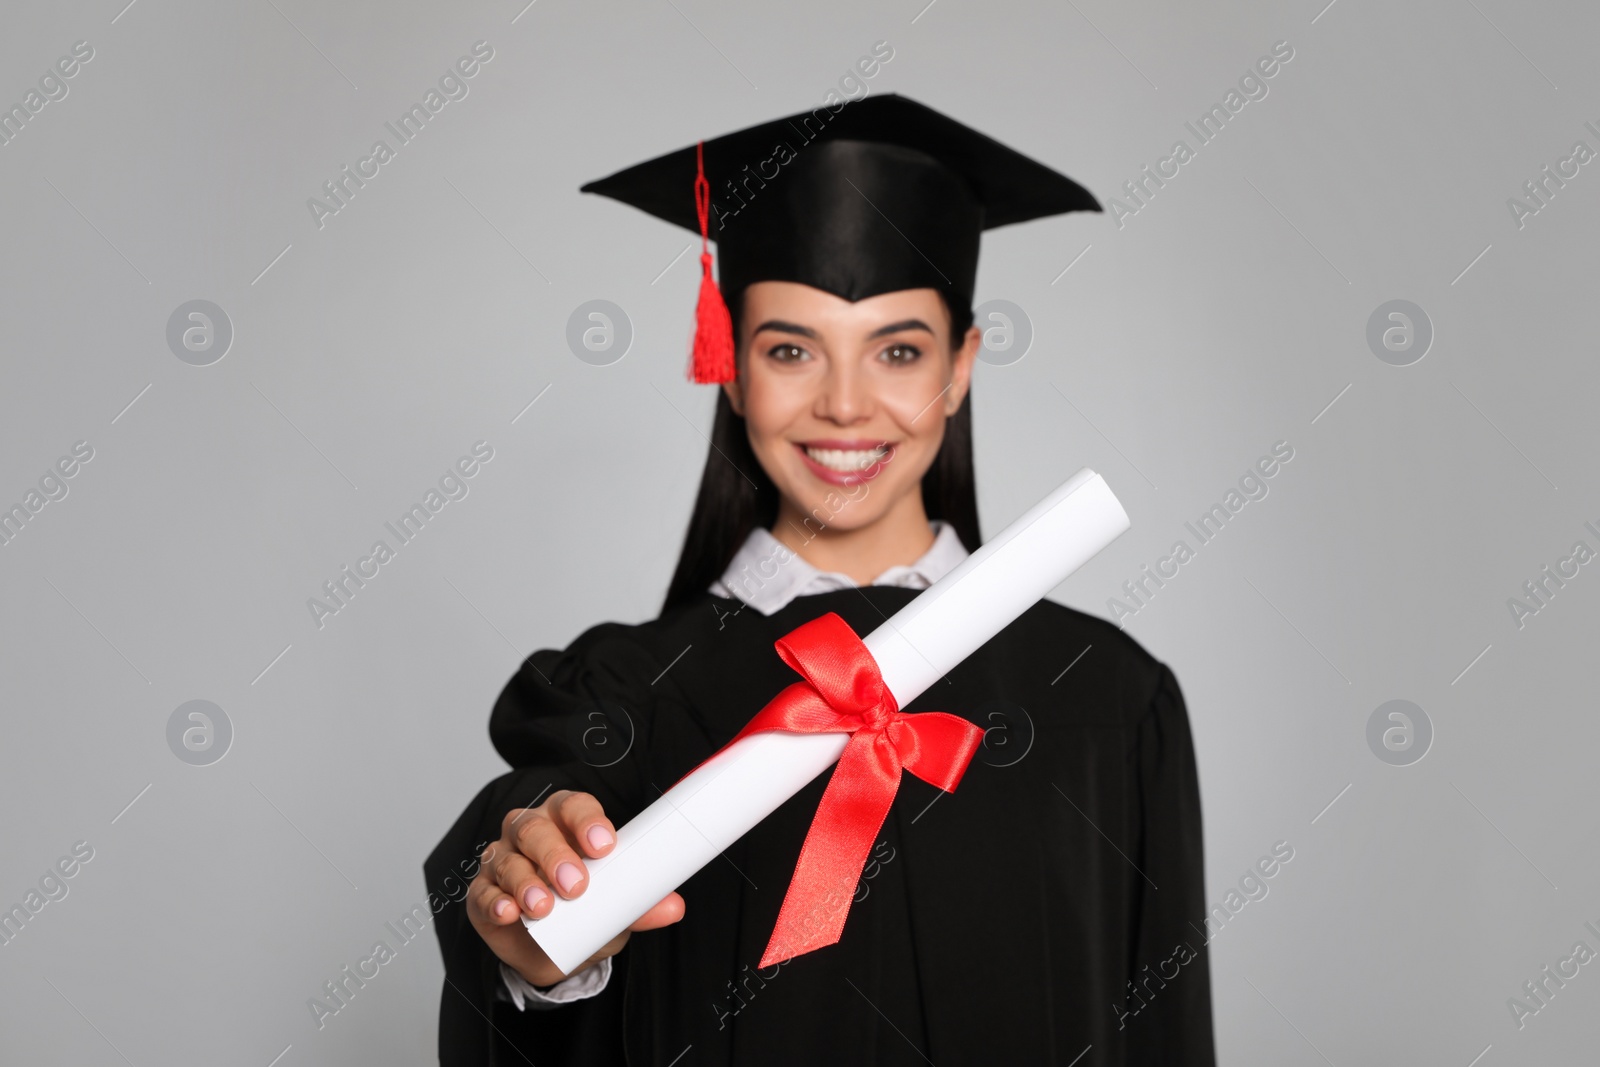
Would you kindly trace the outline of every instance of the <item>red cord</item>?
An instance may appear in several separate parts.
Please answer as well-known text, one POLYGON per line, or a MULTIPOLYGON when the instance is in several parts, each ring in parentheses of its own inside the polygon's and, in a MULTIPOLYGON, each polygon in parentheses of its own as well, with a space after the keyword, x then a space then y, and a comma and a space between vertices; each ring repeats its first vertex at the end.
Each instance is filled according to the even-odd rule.
POLYGON ((714 384, 733 380, 736 375, 731 319, 725 302, 713 276, 712 260, 709 245, 710 184, 705 175, 702 142, 696 146, 697 172, 694 188, 696 208, 702 239, 702 276, 696 310, 696 329, 691 357, 690 378, 697 383, 714 384))

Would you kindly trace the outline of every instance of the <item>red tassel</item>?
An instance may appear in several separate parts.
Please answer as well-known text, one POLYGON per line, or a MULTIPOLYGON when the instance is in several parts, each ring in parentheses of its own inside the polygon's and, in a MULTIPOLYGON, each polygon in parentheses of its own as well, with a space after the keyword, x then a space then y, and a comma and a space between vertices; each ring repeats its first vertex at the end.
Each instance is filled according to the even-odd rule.
POLYGON ((698 219, 702 237, 702 277, 696 308, 696 328, 691 358, 690 377, 698 384, 712 384, 730 381, 736 377, 733 334, 730 313, 713 276, 712 256, 709 250, 708 231, 710 196, 709 183, 704 173, 703 142, 697 145, 697 174, 694 187, 698 219))
POLYGON ((693 348, 691 375, 695 382, 703 384, 719 383, 733 380, 736 374, 730 313, 712 276, 712 255, 704 252, 701 257, 703 272, 696 310, 696 329, 693 348))

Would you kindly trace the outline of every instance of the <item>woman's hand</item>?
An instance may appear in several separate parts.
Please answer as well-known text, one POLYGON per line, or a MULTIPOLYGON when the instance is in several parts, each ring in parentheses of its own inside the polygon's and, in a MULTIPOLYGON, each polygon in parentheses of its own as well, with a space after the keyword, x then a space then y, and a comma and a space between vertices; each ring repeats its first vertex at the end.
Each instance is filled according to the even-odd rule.
MULTIPOLYGON (((503 821, 501 838, 484 851, 480 868, 469 889, 466 904, 470 922, 496 956, 537 988, 552 985, 566 977, 527 933, 519 919, 524 915, 536 919, 547 916, 554 906, 554 893, 569 900, 583 894, 589 877, 582 857, 598 858, 610 853, 616 842, 614 829, 598 801, 591 795, 561 789, 537 807, 511 810, 503 821)), ((673 891, 572 973, 582 970, 621 951, 632 932, 666 926, 682 918, 686 906, 681 896, 673 891)))

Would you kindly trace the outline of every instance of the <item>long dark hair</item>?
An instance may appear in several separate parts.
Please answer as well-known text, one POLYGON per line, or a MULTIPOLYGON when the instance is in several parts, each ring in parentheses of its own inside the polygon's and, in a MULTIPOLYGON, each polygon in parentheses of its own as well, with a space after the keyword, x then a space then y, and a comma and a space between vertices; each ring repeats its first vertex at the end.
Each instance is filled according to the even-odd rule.
MULTIPOLYGON (((776 519, 780 495, 749 444, 745 420, 734 411, 725 391, 718 389, 717 405, 700 486, 679 559, 663 608, 663 612, 696 599, 720 578, 749 533, 758 527, 770 528, 776 519)), ((941 447, 920 485, 928 518, 947 521, 970 552, 981 544, 976 498, 972 442, 970 389, 958 410, 947 421, 941 447)), ((957 346, 974 319, 969 306, 958 312, 948 296, 943 297, 950 312, 952 347, 957 346)), ((741 300, 730 301, 737 336, 741 300)))

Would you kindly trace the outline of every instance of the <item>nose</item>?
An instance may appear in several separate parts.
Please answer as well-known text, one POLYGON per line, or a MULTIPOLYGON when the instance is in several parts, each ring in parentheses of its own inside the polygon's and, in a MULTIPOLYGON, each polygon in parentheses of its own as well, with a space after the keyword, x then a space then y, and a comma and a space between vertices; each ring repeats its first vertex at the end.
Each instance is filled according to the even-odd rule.
POLYGON ((816 402, 814 413, 818 418, 843 426, 859 423, 871 417, 873 401, 869 386, 857 369, 849 365, 849 361, 836 361, 831 365, 816 402))

